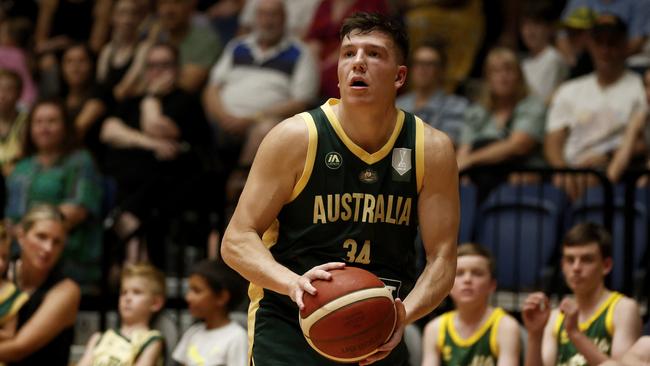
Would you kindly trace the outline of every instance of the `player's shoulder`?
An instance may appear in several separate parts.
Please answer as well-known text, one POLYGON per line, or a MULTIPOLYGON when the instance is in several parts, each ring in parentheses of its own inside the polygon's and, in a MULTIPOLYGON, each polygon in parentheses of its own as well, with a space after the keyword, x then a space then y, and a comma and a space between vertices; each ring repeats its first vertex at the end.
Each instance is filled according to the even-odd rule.
POLYGON ((512 335, 520 333, 520 327, 519 323, 513 316, 506 312, 505 312, 500 322, 499 329, 505 334, 512 335))
POLYGON ((424 141, 425 147, 431 147, 437 150, 453 151, 454 148, 451 140, 447 134, 431 126, 426 123, 423 123, 424 137, 424 141))
POLYGON ((616 304, 614 309, 615 315, 628 315, 639 314, 639 309, 640 311, 639 305, 636 300, 629 297, 623 295, 620 299, 616 304))
POLYGON ((444 317, 448 313, 444 313, 444 314, 439 315, 434 318, 427 323, 424 328, 423 331, 424 334, 434 335, 437 334, 441 326, 444 317))
POLYGON ((301 147, 306 147, 308 143, 310 134, 309 133, 310 128, 308 122, 300 115, 295 115, 282 121, 269 131, 264 140, 264 144, 270 147, 295 150, 301 147))

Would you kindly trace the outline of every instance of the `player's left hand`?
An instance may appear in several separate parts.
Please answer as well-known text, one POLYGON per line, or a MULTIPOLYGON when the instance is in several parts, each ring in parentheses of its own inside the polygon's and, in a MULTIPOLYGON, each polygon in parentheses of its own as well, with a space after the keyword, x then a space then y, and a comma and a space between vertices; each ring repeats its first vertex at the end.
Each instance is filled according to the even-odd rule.
POLYGON ((565 318, 564 325, 568 335, 570 336, 576 332, 579 332, 578 323, 578 308, 576 302, 572 299, 566 298, 562 300, 559 306, 560 311, 565 314, 565 318))
POLYGON ((388 341, 379 347, 377 352, 365 359, 359 362, 359 366, 369 365, 387 357, 400 342, 404 334, 406 313, 405 307, 400 299, 395 299, 395 305, 397 316, 395 327, 392 336, 388 340, 388 341))

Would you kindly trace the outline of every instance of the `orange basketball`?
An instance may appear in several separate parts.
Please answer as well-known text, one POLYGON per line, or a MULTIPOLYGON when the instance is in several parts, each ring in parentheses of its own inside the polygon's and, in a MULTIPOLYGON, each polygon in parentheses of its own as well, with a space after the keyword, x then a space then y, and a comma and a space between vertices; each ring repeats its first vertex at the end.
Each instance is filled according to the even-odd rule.
POLYGON ((346 267, 331 271, 332 277, 330 281, 316 280, 311 283, 318 290, 315 296, 305 293, 303 299, 305 306, 300 313, 300 325, 307 342, 321 355, 338 362, 355 362, 363 359, 376 352, 377 348, 388 340, 392 333, 396 322, 396 311, 391 292, 378 277, 367 271, 354 267, 346 267))

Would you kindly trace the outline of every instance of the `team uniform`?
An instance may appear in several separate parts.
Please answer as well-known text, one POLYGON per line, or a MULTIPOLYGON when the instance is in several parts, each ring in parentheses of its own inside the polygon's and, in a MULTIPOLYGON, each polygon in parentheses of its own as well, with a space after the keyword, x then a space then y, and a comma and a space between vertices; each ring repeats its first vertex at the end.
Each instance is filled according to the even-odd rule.
MULTIPOLYGON (((597 346, 599 350, 609 356, 611 352, 613 330, 613 313, 616 305, 623 295, 616 292, 612 292, 590 319, 585 322, 579 324, 579 330, 586 335, 597 346)), ((564 315, 559 311, 555 324, 553 333, 557 341, 558 347, 557 366, 584 366, 588 365, 583 355, 578 352, 574 345, 570 342, 564 326, 564 315)))
MULTIPOLYGON (((110 329, 102 334, 93 351, 93 355, 92 366, 129 366, 134 365, 141 353, 152 343, 164 339, 158 330, 136 331, 129 339, 118 331, 110 329)), ((162 366, 164 361, 162 354, 156 364, 162 366)))
POLYGON ((27 302, 29 297, 26 293, 19 290, 14 283, 6 282, 5 283, 0 290, 0 326, 5 324, 16 315, 22 306, 27 302))
POLYGON ((492 312, 489 317, 477 331, 468 338, 462 338, 456 330, 453 321, 457 312, 453 311, 448 312, 441 315, 437 341, 437 346, 441 356, 442 365, 465 366, 493 366, 497 364, 499 350, 497 341, 498 329, 501 321, 506 314, 502 308, 495 308, 492 312))
MULTIPOLYGON (((422 185, 424 170, 424 124, 412 114, 399 111, 394 131, 386 144, 375 153, 369 154, 352 142, 345 133, 332 108, 339 100, 331 99, 320 107, 300 115, 309 129, 309 142, 307 156, 303 173, 293 190, 290 200, 281 210, 272 228, 262 238, 276 261, 300 275, 317 265, 333 261, 344 261, 350 266, 360 267, 377 275, 393 292, 394 297, 404 299, 413 287, 416 279, 414 240, 417 228, 417 196, 422 185)), ((252 364, 256 366, 309 365, 332 365, 336 363, 321 356, 308 345, 299 326, 297 305, 288 297, 252 284, 249 289, 251 304, 249 311, 249 335, 252 364)), ((375 364, 396 366, 408 364, 408 352, 402 341, 388 357, 375 364)))

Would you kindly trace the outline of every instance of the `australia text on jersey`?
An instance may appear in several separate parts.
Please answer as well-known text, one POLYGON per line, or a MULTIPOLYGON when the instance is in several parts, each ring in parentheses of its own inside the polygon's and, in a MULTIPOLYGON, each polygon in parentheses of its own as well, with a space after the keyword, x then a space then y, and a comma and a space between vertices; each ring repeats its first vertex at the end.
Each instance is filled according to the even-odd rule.
POLYGON ((409 225, 412 205, 412 197, 407 197, 381 194, 377 195, 358 193, 346 193, 340 194, 314 195, 313 224, 324 223, 330 223, 338 221, 346 221, 376 223, 386 223, 400 225, 409 225))

